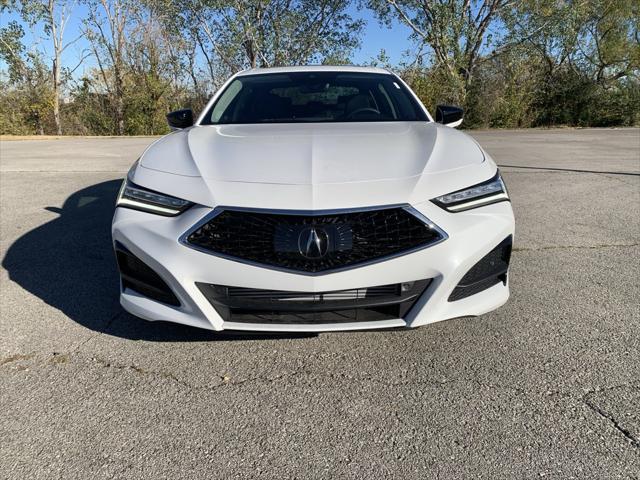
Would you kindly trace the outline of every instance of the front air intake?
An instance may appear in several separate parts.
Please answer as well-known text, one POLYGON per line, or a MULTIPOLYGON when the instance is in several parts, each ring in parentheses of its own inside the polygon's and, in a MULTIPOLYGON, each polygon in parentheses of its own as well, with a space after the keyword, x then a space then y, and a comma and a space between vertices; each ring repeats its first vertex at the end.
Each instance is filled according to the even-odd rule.
POLYGON ((447 301, 451 302, 463 299, 480 292, 500 283, 506 284, 507 275, 512 247, 512 236, 509 236, 491 251, 470 269, 461 280, 450 295, 447 301))
POLYGON ((267 290, 195 283, 225 322, 272 324, 325 324, 380 321, 395 319, 403 319, 430 284, 431 279, 417 281, 336 291, 314 292, 267 290))
POLYGON ((117 261, 122 281, 122 286, 123 290, 128 288, 144 296, 162 303, 174 306, 179 306, 180 302, 170 288, 156 272, 131 253, 128 249, 119 243, 117 243, 115 248, 117 261))

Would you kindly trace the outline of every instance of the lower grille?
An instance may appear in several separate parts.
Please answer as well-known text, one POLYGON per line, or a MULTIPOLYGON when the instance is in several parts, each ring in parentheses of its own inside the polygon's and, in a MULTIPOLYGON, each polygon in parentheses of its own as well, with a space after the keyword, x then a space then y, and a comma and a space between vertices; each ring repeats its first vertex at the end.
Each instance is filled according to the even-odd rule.
POLYGON ((383 308, 361 308, 341 311, 314 312, 310 313, 298 312, 277 313, 273 312, 235 311, 232 317, 229 321, 239 323, 250 323, 279 325, 294 325, 333 324, 359 322, 381 321, 399 318, 393 312, 383 308))
POLYGON ((253 289, 215 285, 200 283, 196 284, 224 321, 242 323, 283 324, 322 324, 377 321, 404 318, 409 311, 431 282, 429 279, 405 283, 329 292, 301 292, 253 289))
POLYGON ((119 243, 116 246, 116 256, 119 270, 121 276, 123 289, 131 289, 148 298, 173 306, 179 306, 180 302, 168 286, 156 272, 131 253, 131 252, 119 243))
POLYGON ((400 286, 399 284, 348 290, 320 293, 306 293, 272 290, 250 289, 247 288, 227 287, 229 298, 268 299, 271 301, 281 301, 285 300, 294 301, 316 301, 339 300, 347 299, 352 300, 368 298, 377 298, 398 295, 400 286))
POLYGON ((507 275, 512 247, 512 238, 510 235, 478 262, 468 271, 450 295, 447 301, 451 302, 463 299, 487 289, 497 284, 502 283, 506 284, 507 275))

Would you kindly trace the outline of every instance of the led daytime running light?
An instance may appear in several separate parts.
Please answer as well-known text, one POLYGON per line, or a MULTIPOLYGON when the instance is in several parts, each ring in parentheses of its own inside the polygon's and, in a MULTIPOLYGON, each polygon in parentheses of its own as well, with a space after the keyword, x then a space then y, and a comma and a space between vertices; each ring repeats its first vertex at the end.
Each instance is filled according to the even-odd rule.
POLYGON ((457 212, 479 207, 502 201, 508 201, 509 197, 506 187, 498 171, 494 177, 489 180, 473 186, 434 198, 432 201, 439 206, 451 212, 457 212))
POLYGON ((181 213, 192 205, 191 202, 171 196, 152 191, 136 185, 131 182, 128 179, 124 181, 119 193, 116 206, 130 208, 167 216, 174 216, 181 213))

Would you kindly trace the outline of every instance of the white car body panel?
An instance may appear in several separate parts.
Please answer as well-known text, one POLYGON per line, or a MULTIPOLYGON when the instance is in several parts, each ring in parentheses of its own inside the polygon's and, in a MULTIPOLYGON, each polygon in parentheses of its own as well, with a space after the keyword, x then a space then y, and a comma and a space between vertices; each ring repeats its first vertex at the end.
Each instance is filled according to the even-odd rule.
POLYGON ((494 174, 496 167, 485 156, 475 141, 462 132, 435 123, 417 122, 380 123, 198 126, 168 135, 150 147, 143 155, 133 181, 138 185, 208 206, 225 205, 286 209, 293 205, 298 209, 315 210, 419 202, 486 180, 494 174), (379 200, 372 204, 372 195, 380 195, 379 200), (462 169, 465 175, 456 175, 455 171, 462 169), (275 199, 273 191, 279 192, 275 199))
MULTIPOLYGON (((514 218, 509 201, 452 214, 429 200, 490 179, 496 172, 497 166, 475 141, 464 133, 433 122, 384 122, 236 125, 200 125, 202 114, 193 127, 167 135, 149 146, 129 179, 139 186, 193 202, 197 205, 174 218, 118 207, 113 222, 113 238, 159 274, 180 300, 181 307, 166 306, 125 288, 120 301, 126 310, 148 320, 165 320, 213 330, 298 331, 322 331, 398 327, 415 327, 451 318, 486 313, 505 303, 509 295, 508 281, 456 302, 446 301, 452 291, 468 270, 505 238, 514 234, 514 218), (217 207, 227 206, 260 209, 312 211, 382 206, 410 205, 449 235, 446 241, 412 253, 350 269, 318 275, 305 275, 247 264, 198 251, 179 242, 181 236, 217 207), (322 292, 414 281, 430 278, 433 282, 404 319, 333 324, 256 324, 225 322, 195 285, 199 282, 259 289, 322 292)), ((335 71, 336 67, 306 67, 335 71)), ((381 73, 380 69, 354 69, 381 73)))

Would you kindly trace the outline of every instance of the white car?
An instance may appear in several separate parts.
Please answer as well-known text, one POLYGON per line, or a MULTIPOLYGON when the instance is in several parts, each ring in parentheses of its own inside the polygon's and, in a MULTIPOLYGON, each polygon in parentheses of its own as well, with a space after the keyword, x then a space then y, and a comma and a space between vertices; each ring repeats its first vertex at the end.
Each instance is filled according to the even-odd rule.
POLYGON ((214 330, 292 331, 309 332, 419 326, 455 317, 480 315, 504 305, 509 295, 507 274, 515 223, 508 194, 495 163, 472 138, 452 128, 462 122, 462 111, 454 107, 437 107, 436 122, 402 79, 384 69, 351 67, 295 67, 245 70, 229 79, 194 122, 190 109, 168 114, 168 121, 175 131, 153 143, 133 166, 118 195, 112 233, 121 279, 121 305, 129 312, 144 319, 169 321, 214 330))

